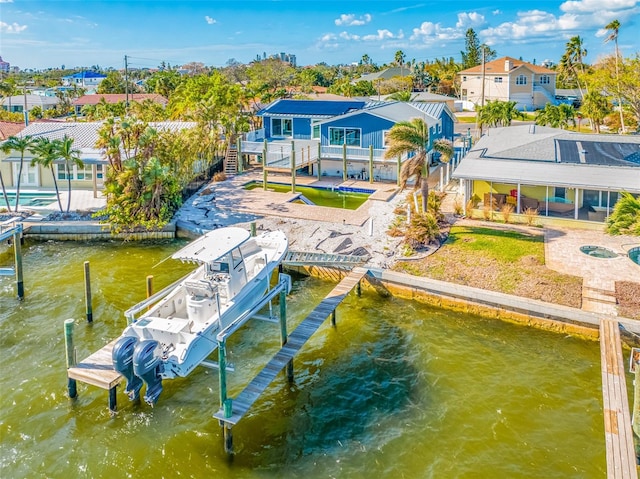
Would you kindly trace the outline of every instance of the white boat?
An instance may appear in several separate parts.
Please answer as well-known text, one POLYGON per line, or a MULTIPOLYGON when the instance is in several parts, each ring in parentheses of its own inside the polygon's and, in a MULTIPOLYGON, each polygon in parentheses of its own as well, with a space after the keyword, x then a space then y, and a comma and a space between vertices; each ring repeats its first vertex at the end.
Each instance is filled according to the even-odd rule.
POLYGON ((174 259, 199 263, 197 269, 173 285, 131 308, 125 313, 129 324, 115 344, 113 350, 113 367, 127 379, 126 391, 131 399, 137 399, 144 381, 147 386, 144 400, 153 406, 162 391, 162 380, 186 376, 207 358, 217 347, 216 335, 239 319, 248 317, 269 291, 271 275, 281 262, 288 250, 288 240, 282 231, 269 232, 253 237, 246 230, 236 227, 227 227, 211 231, 172 255, 174 259), (134 316, 141 311, 145 311, 138 319, 134 316))

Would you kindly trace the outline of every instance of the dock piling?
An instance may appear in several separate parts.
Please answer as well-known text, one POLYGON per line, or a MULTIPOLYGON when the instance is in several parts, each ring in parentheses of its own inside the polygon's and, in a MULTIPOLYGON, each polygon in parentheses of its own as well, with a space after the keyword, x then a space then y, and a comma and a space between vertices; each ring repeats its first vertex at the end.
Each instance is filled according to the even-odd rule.
POLYGON ((153 294, 153 275, 148 275, 146 278, 146 290, 147 298, 150 298, 153 294))
POLYGON ((16 280, 17 298, 21 301, 24 297, 24 284, 23 279, 22 256, 21 247, 22 241, 21 236, 22 228, 21 223, 14 233, 14 248, 15 262, 16 280))
MULTIPOLYGON (((74 319, 66 319, 64 323, 65 335, 66 363, 67 369, 68 369, 76 365, 75 350, 73 340, 74 319)), ((75 379, 68 378, 68 385, 67 383, 69 397, 73 399, 77 397, 77 384, 75 379)))
POLYGON ((93 323, 92 300, 91 292, 90 275, 90 265, 89 261, 84 261, 84 272, 85 292, 86 318, 88 323, 93 323))
MULTIPOLYGON (((280 293, 280 332, 281 346, 283 346, 287 343, 288 339, 287 326, 287 315, 286 298, 287 292, 285 288, 280 293)), ((287 376, 289 382, 293 382, 294 377, 293 374, 293 359, 290 359, 287 364, 286 368, 287 376)))

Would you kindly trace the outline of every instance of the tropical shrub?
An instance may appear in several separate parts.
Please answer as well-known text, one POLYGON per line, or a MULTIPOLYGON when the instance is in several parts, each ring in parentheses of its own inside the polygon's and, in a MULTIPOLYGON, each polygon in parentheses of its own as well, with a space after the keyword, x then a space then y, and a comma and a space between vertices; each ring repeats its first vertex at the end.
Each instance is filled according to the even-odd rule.
POLYGON ((512 213, 514 209, 512 204, 506 203, 501 208, 501 212, 505 223, 509 223, 509 220, 512 213))
POLYGON ((440 231, 438 222, 435 216, 431 213, 424 214, 417 214, 412 217, 410 223, 405 232, 405 241, 411 248, 415 249, 427 245, 440 237, 440 231))
POLYGON ((615 235, 626 234, 640 236, 640 197, 636 197, 628 192, 621 192, 621 197, 615 205, 612 212, 607 219, 606 230, 609 234, 615 235))
POLYGON ((537 209, 530 208, 526 208, 523 213, 524 213, 528 225, 532 227, 533 223, 538 215, 539 214, 537 209))

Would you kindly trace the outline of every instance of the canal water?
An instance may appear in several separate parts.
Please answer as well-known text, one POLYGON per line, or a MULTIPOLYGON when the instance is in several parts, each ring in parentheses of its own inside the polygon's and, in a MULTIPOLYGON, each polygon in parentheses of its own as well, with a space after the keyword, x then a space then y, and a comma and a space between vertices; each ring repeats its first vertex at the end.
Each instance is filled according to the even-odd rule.
MULTIPOLYGON (((224 454, 221 430, 211 414, 218 409, 218 372, 200 368, 187 378, 168 381, 156 407, 129 402, 119 387, 117 415, 109 417, 106 391, 78 382, 79 396, 74 402, 67 397, 63 321, 74 317, 78 360, 84 358, 117 336, 125 326, 123 311, 145 297, 145 276, 153 274, 156 290, 181 276, 193 267, 164 259, 184 244, 175 241, 160 243, 28 243, 23 247, 26 300, 16 302, 13 278, 0 277, 0 348, 3 364, 0 380, 0 478, 134 477, 139 478, 199 477, 252 478, 532 478, 601 478, 606 472, 598 343, 573 337, 442 310, 406 300, 383 298, 366 290, 360 299, 352 293, 338 309, 336 329, 327 321, 294 359, 295 381, 290 385, 282 372, 246 417, 233 430, 236 455, 230 457, 224 454), (95 322, 89 326, 84 319, 83 261, 91 261, 95 322)), ((236 371, 229 374, 230 395, 235 396, 279 347, 278 325, 254 320, 228 342, 229 359, 236 371)), ((318 279, 294 277, 294 290, 288 300, 289 331, 335 286, 318 279)), ((0 245, 0 266, 11 265, 11 251, 0 245)))

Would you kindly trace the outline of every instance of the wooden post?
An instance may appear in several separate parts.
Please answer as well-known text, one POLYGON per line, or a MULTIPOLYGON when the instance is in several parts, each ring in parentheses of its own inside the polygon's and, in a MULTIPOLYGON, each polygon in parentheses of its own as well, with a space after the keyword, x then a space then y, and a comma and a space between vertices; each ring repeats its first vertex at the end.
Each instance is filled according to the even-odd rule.
POLYGON ((369 182, 373 184, 374 178, 374 154, 373 145, 369 145, 369 182))
POLYGON ((149 298, 153 295, 153 275, 148 275, 146 278, 146 297, 149 298))
POLYGON ((321 177, 321 153, 322 147, 320 141, 318 144, 318 151, 317 170, 317 177, 319 181, 321 177))
POLYGON ((291 143, 291 177, 292 193, 296 193, 296 171, 295 150, 295 143, 293 140, 291 143))
POLYGON ((310 146, 309 144, 307 148, 308 166, 308 173, 311 177, 312 173, 312 166, 311 157, 310 146))
MULTIPOLYGON (((281 346, 284 346, 287 342, 288 337, 287 328, 287 324, 286 289, 282 289, 280 293, 280 299, 279 303, 280 307, 280 312, 279 316, 280 324, 280 332, 281 346)), ((287 377, 289 382, 293 382, 293 360, 291 359, 287 364, 286 368, 287 372, 287 377)))
POLYGON ((238 138, 236 143, 237 153, 238 168, 240 173, 244 172, 243 156, 242 158, 241 147, 242 142, 241 138, 238 138))
MULTIPOLYGON (((67 370, 75 365, 75 350, 73 340, 74 319, 66 319, 64 323, 65 335, 66 362, 67 370)), ((73 398, 77 397, 77 384, 75 379, 68 378, 68 385, 67 383, 69 397, 73 398)))
POLYGON ((332 326, 336 327, 336 311, 334 308, 331 313, 331 322, 332 326))
POLYGON ((233 451, 233 442, 232 429, 229 425, 228 427, 226 424, 222 426, 224 427, 223 428, 224 448, 226 453, 230 455, 233 451))
POLYGON ((262 163, 263 169, 263 188, 266 192, 267 188, 267 178, 268 174, 267 169, 267 154, 268 150, 267 145, 267 141, 266 139, 264 140, 263 153, 262 163))
POLYGON ((356 294, 359 298, 361 295, 361 281, 358 281, 356 285, 356 294))
POLYGON ((117 396, 116 392, 117 392, 116 386, 115 386, 109 389, 109 395, 108 404, 109 410, 112 415, 116 413, 117 409, 117 396))
POLYGON ((91 292, 90 275, 90 265, 89 261, 84 261, 84 272, 85 292, 86 318, 88 323, 93 323, 92 300, 91 292))
POLYGON ((347 148, 346 143, 343 143, 343 181, 347 182, 346 181, 348 177, 347 172, 347 148))
POLYGON ((256 237, 257 233, 256 228, 256 224, 255 222, 251 222, 250 225, 250 231, 251 237, 256 237))
POLYGON ((24 297, 23 271, 22 262, 21 241, 22 225, 23 224, 19 224, 15 231, 13 235, 14 257, 15 267, 17 298, 21 301, 24 297))

